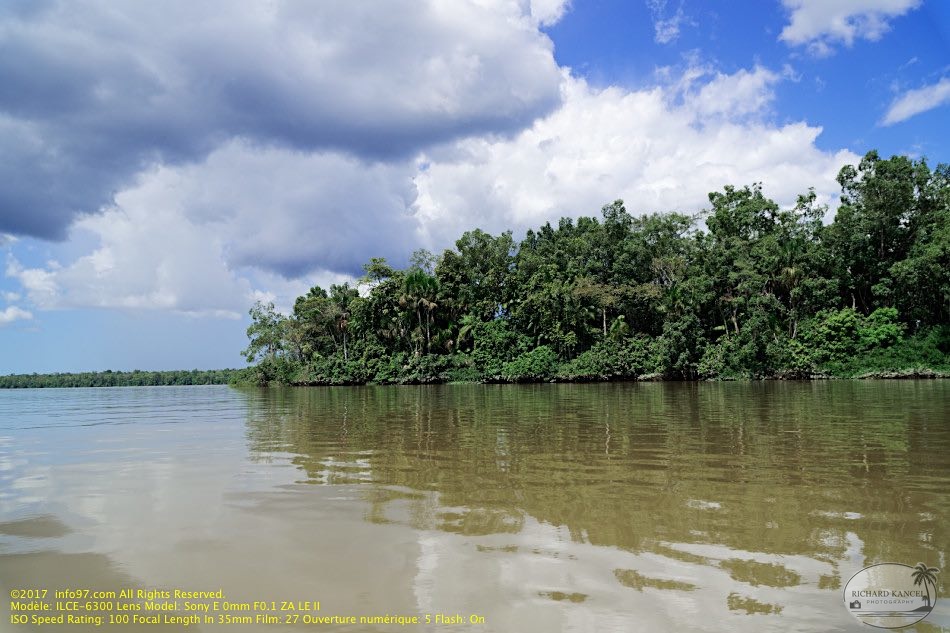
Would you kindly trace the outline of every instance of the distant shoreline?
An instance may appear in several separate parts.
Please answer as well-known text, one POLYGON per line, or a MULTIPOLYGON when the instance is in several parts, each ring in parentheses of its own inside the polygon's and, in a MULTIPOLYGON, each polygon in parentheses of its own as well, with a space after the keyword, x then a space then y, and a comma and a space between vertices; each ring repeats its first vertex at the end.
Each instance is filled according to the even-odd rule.
MULTIPOLYGON (((245 369, 150 371, 118 371, 36 374, 13 374, 0 376, 0 389, 75 388, 164 386, 203 386, 212 385, 263 386, 255 383, 249 367, 245 369)), ((436 376, 425 379, 396 382, 363 382, 357 383, 303 382, 271 385, 284 387, 371 386, 408 386, 474 384, 589 384, 646 382, 687 383, 712 382, 751 382, 774 381, 797 382, 832 380, 929 380, 950 378, 950 373, 923 368, 870 372, 855 376, 816 375, 804 376, 779 375, 756 378, 745 377, 687 380, 651 375, 632 377, 598 376, 574 377, 556 377, 548 379, 505 380, 501 377, 467 381, 446 380, 436 376)))
POLYGON ((232 369, 198 370, 189 370, 148 371, 136 370, 129 371, 71 372, 19 374, 0 375, 0 389, 35 388, 106 387, 204 385, 227 384, 243 379, 246 369, 232 369))

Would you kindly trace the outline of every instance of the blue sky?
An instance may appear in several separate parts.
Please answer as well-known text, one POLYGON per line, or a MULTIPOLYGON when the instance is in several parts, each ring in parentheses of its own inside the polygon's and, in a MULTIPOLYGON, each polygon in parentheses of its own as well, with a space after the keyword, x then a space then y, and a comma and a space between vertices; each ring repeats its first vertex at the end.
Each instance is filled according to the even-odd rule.
POLYGON ((936 0, 779 0, 750 3, 661 0, 476 0, 372 3, 249 2, 240 12, 223 1, 118 4, 106 1, 21 1, 0 6, 0 245, 4 259, 0 287, 0 372, 240 367, 247 307, 260 298, 286 308, 306 288, 352 279, 371 256, 385 256, 399 265, 417 247, 439 252, 468 228, 520 231, 563 216, 594 215, 604 203, 621 197, 633 213, 702 210, 709 190, 761 181, 767 194, 786 205, 811 186, 834 211, 837 170, 870 150, 926 157, 932 165, 950 159, 950 3, 936 0))
POLYGON ((828 53, 816 54, 806 45, 790 45, 778 37, 789 22, 789 10, 780 2, 739 3, 733 2, 690 2, 640 3, 609 0, 576 3, 564 19, 546 30, 556 44, 555 59, 599 85, 614 83, 636 87, 650 85, 656 66, 675 66, 694 53, 728 73, 757 64, 776 70, 789 65, 794 79, 776 86, 775 114, 778 121, 804 120, 824 127, 816 145, 828 151, 844 147, 860 153, 875 147, 884 154, 904 153, 927 157, 937 162, 950 160, 947 152, 948 110, 935 108, 897 125, 879 125, 896 97, 910 90, 934 84, 950 74, 950 2, 814 2, 832 9, 838 4, 846 6, 907 6, 907 11, 887 20, 887 30, 871 41, 857 35, 850 46, 832 37, 828 53), (656 42, 652 6, 659 6, 667 20, 681 12, 677 37, 665 44, 656 42))

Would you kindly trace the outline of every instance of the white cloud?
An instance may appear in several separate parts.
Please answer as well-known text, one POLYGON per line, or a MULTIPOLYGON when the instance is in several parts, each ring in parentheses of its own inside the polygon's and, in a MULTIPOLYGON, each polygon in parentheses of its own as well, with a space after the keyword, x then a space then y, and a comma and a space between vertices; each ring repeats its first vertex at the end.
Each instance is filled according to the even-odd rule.
POLYGON ((569 8, 570 4, 570 0, 530 0, 529 11, 530 15, 536 23, 542 26, 550 26, 558 22, 569 8))
POLYGON ((105 213, 79 221, 72 233, 90 233, 102 242, 95 250, 63 266, 49 266, 45 268, 26 268, 13 258, 8 261, 7 274, 21 283, 30 301, 41 309, 88 307, 130 309, 161 309, 192 314, 238 318, 246 307, 238 298, 251 292, 247 283, 237 279, 223 266, 221 243, 172 211, 144 213, 137 209, 115 208, 105 213))
POLYGON ((558 217, 596 214, 601 205, 621 197, 632 213, 676 210, 693 213, 708 205, 707 192, 719 190, 726 184, 742 185, 762 181, 768 194, 784 205, 794 204, 797 196, 813 186, 827 203, 837 192, 835 176, 842 165, 860 159, 849 151, 824 152, 814 144, 822 129, 800 122, 777 126, 758 116, 772 99, 770 87, 779 79, 775 73, 761 68, 699 80, 688 70, 689 81, 634 92, 612 87, 598 91, 578 78, 566 77, 562 86, 564 106, 512 140, 470 139, 458 143, 456 159, 435 162, 416 179, 420 194, 415 209, 430 240, 443 244, 474 225, 493 231, 529 228, 558 217))
POLYGON ((655 21, 655 42, 663 44, 670 43, 674 41, 678 38, 680 29, 680 23, 682 19, 682 14, 678 13, 671 18, 659 20, 655 21))
POLYGON ((18 301, 22 298, 20 294, 15 292, 5 291, 2 294, 4 300, 9 303, 13 302, 18 301))
POLYGON ((121 207, 140 209, 175 209, 190 222, 212 228, 222 245, 222 254, 231 268, 250 266, 294 277, 318 267, 339 271, 359 271, 367 252, 395 258, 404 254, 413 241, 414 223, 406 211, 416 194, 412 180, 416 168, 413 161, 367 162, 339 152, 300 152, 237 141, 223 146, 201 163, 184 167, 162 167, 144 176, 138 185, 116 197, 121 207))
POLYGON ((598 89, 562 70, 559 99, 563 105, 514 136, 476 135, 442 144, 411 159, 365 160, 339 150, 303 151, 237 139, 225 143, 202 160, 186 165, 155 165, 115 196, 115 204, 101 215, 85 216, 72 226, 69 245, 92 244, 81 252, 41 266, 25 268, 10 254, 6 273, 20 282, 30 302, 41 309, 76 307, 167 310, 197 315, 239 317, 256 300, 273 300, 284 311, 311 286, 350 281, 370 256, 385 256, 400 262, 415 248, 445 249, 465 230, 480 227, 493 232, 531 228, 560 217, 596 214, 602 205, 620 197, 632 213, 675 210, 694 213, 708 205, 707 193, 728 184, 764 183, 767 194, 786 206, 813 185, 825 202, 838 190, 834 178, 841 165, 860 159, 849 151, 824 152, 814 144, 822 129, 799 121, 778 126, 769 120, 774 87, 790 75, 757 66, 727 75, 696 64, 677 74, 668 69, 663 83, 637 91, 616 87, 598 89))
POLYGON ((247 306, 256 301, 273 302, 277 310, 284 314, 291 314, 296 297, 307 293, 311 287, 316 286, 329 290, 330 285, 348 283, 352 286, 356 284, 357 280, 354 276, 322 270, 313 271, 298 278, 290 279, 274 274, 251 269, 245 269, 240 271, 251 283, 255 289, 251 292, 247 306))
POLYGON ((780 39, 791 45, 807 45, 810 51, 817 56, 825 56, 833 53, 835 44, 842 43, 850 47, 856 39, 877 40, 890 29, 889 21, 918 7, 922 0, 782 0, 783 5, 790 14, 790 20, 781 33, 780 39))
POLYGON ((76 221, 71 236, 98 244, 94 250, 61 266, 53 262, 38 268, 25 268, 10 256, 6 274, 20 281, 32 302, 42 308, 85 307, 171 310, 192 314, 239 317, 255 299, 273 300, 284 308, 314 283, 326 286, 352 279, 348 271, 358 271, 365 252, 400 257, 410 252, 416 226, 406 210, 415 196, 412 181, 413 163, 369 164, 339 153, 309 154, 234 142, 211 154, 205 162, 185 167, 157 167, 141 176, 137 185, 116 195, 116 206, 103 213, 76 221))
POLYGON ((7 325, 18 320, 29 320, 33 318, 33 316, 30 312, 15 306, 10 306, 5 309, 0 311, 0 326, 7 325))
POLYGON ((676 12, 669 16, 667 14, 667 0, 647 0, 647 4, 652 13, 655 32, 655 42, 662 44, 668 44, 678 39, 682 24, 687 21, 683 8, 682 2, 678 5, 676 12))
POLYGON ((703 120, 709 117, 722 116, 733 119, 760 113, 775 99, 771 87, 781 79, 779 75, 765 68, 757 66, 751 71, 743 69, 729 76, 718 72, 713 79, 702 85, 697 94, 687 99, 687 108, 694 112, 698 120, 703 120))
POLYGON ((903 121, 923 112, 939 107, 950 102, 950 78, 943 78, 937 83, 917 89, 908 91, 893 101, 882 121, 882 125, 891 125, 903 121))
POLYGON ((373 2, 309 2, 282 0, 249 3, 238 10, 227 0, 114 3, 108 0, 50 0, 21 11, 0 11, 0 27, 4 46, 0 77, 5 93, 0 112, 0 209, 0 231, 53 239, 63 238, 72 219, 111 205, 112 193, 131 186, 142 168, 157 160, 172 166, 203 161, 210 153, 236 138, 308 152, 337 151, 374 161, 411 157, 424 147, 476 134, 511 134, 557 106, 560 76, 551 41, 537 26, 554 22, 565 12, 565 0, 386 0, 385 9, 373 2))

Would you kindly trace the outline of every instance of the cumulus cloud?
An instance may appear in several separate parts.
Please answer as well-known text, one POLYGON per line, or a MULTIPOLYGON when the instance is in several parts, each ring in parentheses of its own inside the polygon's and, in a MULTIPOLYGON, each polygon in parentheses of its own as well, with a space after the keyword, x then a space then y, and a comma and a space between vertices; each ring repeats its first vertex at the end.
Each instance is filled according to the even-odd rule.
MULTIPOLYGON (((407 210, 416 196, 413 178, 416 168, 414 161, 367 162, 343 153, 330 151, 310 153, 234 141, 213 152, 202 163, 179 167, 162 167, 144 174, 137 185, 116 197, 120 209, 139 212, 144 218, 156 210, 171 210, 194 225, 207 228, 222 243, 222 256, 230 268, 253 267, 294 278, 318 267, 348 273, 358 273, 368 253, 393 258, 404 257, 414 242, 415 222, 407 210)), ((86 225, 108 226, 95 219, 81 221, 86 225)))
POLYGON ((0 327, 11 323, 18 320, 29 320, 33 318, 33 316, 30 312, 15 306, 10 306, 5 309, 0 311, 0 327))
POLYGON ((728 75, 705 73, 692 68, 671 84, 633 92, 618 88, 594 89, 581 79, 566 76, 562 86, 564 106, 511 140, 469 139, 458 142, 456 159, 434 162, 418 178, 417 216, 430 240, 443 243, 474 224, 496 231, 508 228, 525 229, 562 216, 589 215, 614 198, 624 198, 628 209, 635 213, 675 210, 694 213, 708 205, 707 193, 731 184, 764 183, 766 193, 785 205, 794 204, 797 195, 814 186, 826 203, 836 192, 835 174, 842 165, 860 158, 849 151, 823 152, 814 143, 822 129, 799 122, 774 126, 764 115, 772 98, 771 87, 781 77, 763 67, 728 75))
POLYGON ((937 83, 917 89, 909 90, 894 100, 890 106, 882 121, 882 125, 891 125, 903 121, 921 113, 938 107, 950 103, 950 78, 943 78, 937 83))
POLYGON ((224 267, 220 244, 204 241, 205 237, 191 225, 174 223, 179 219, 170 214, 127 214, 123 209, 115 209, 82 221, 75 230, 96 232, 103 240, 99 248, 65 265, 32 268, 24 267, 15 257, 8 260, 7 275, 19 281, 33 304, 42 309, 89 307, 99 308, 162 309, 194 314, 238 318, 247 306, 239 298, 250 295, 250 288, 224 267))
POLYGON ((742 69, 732 74, 715 73, 714 77, 701 85, 694 95, 686 97, 685 109, 692 111, 697 122, 713 117, 724 117, 735 121, 747 116, 762 114, 774 98, 773 86, 781 79, 780 75, 764 67, 758 66, 750 70, 742 69))
POLYGON ((806 45, 813 54, 823 56, 833 53, 835 45, 839 43, 851 46, 856 39, 877 40, 890 29, 889 21, 920 6, 922 0, 781 0, 789 15, 789 21, 779 38, 790 45, 806 45))
POLYGON ((287 305, 289 293, 304 293, 314 282, 325 286, 354 278, 367 252, 399 258, 413 243, 415 224, 405 211, 415 195, 411 180, 412 163, 368 164, 339 153, 304 154, 286 149, 256 147, 244 142, 234 142, 216 151, 200 164, 177 167, 158 167, 142 175, 136 185, 116 195, 116 204, 104 213, 82 217, 73 227, 73 237, 98 244, 92 252, 65 263, 27 269, 11 256, 6 273, 20 282, 35 305, 45 308, 81 307, 163 309, 187 313, 237 317, 255 300, 271 300, 287 305))
POLYGON ((812 185, 827 202, 836 192, 835 175, 842 164, 860 159, 847 151, 823 152, 814 143, 822 129, 799 122, 776 126, 769 118, 774 86, 788 76, 760 66, 727 74, 694 65, 651 88, 632 90, 615 87, 596 89, 564 70, 560 86, 562 107, 514 136, 475 136, 443 144, 416 159, 366 160, 335 150, 308 152, 241 141, 228 142, 196 164, 155 166, 115 196, 115 204, 102 214, 85 216, 74 224, 70 241, 95 244, 87 253, 69 261, 30 268, 9 256, 7 274, 20 282, 32 304, 42 308, 81 307, 160 309, 196 314, 239 316, 253 300, 272 300, 286 309, 307 287, 352 280, 370 256, 384 256, 399 263, 416 247, 447 248, 463 231, 478 227, 495 232, 512 228, 519 232, 560 217, 595 214, 603 204, 621 196, 633 213, 675 210, 694 213, 708 205, 707 193, 728 184, 764 183, 767 193, 788 206, 812 185))
POLYGON ((759 66, 727 73, 696 63, 684 69, 665 69, 656 85, 634 90, 619 87, 595 88, 554 64, 551 41, 539 30, 559 20, 570 7, 564 0, 468 0, 455 3, 394 1, 383 14, 373 4, 287 0, 249 5, 238 12, 221 2, 121 5, 102 0, 54 1, 0 6, 0 135, 0 246, 8 246, 6 274, 20 285, 28 307, 159 310, 237 318, 256 300, 272 301, 286 310, 309 287, 353 280, 370 256, 383 256, 400 265, 414 248, 445 249, 466 229, 523 230, 560 217, 595 214, 601 205, 622 196, 631 212, 698 211, 707 204, 707 192, 762 180, 769 194, 785 205, 813 185, 829 201, 839 166, 859 159, 853 153, 820 151, 814 142, 822 130, 805 122, 773 123, 774 88, 790 74, 759 66), (65 238, 47 264, 23 264, 12 234, 65 238))
POLYGON ((348 283, 360 289, 359 281, 355 276, 346 274, 323 270, 316 270, 297 278, 289 279, 279 275, 253 269, 249 269, 241 271, 255 288, 251 293, 250 298, 251 302, 260 301, 266 303, 270 302, 274 303, 277 310, 288 315, 292 310, 296 298, 306 293, 311 287, 318 286, 324 289, 329 289, 331 285, 348 283))
POLYGON ((543 26, 550 26, 558 22, 569 8, 570 4, 569 0, 530 0, 529 7, 529 14, 538 25, 543 26))
POLYGON ((454 2, 395 0, 381 10, 375 3, 282 1, 247 4, 237 12, 229 1, 113 4, 107 0, 52 0, 40 3, 7 3, 0 11, 0 137, 0 232, 61 239, 76 216, 111 206, 113 192, 127 188, 136 175, 156 165, 181 165, 200 161, 235 137, 305 152, 338 151, 366 160, 409 157, 430 144, 477 134, 511 134, 557 105, 559 76, 550 41, 537 27, 557 20, 566 8, 562 0, 474 0, 454 2))

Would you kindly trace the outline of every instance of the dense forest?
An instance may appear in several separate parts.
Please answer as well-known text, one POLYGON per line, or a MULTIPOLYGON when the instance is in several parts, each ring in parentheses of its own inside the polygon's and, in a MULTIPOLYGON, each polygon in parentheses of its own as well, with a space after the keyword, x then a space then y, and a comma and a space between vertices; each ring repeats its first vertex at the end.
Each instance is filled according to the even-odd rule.
POLYGON ((411 383, 458 381, 504 382, 562 380, 755 378, 881 375, 888 372, 916 376, 946 373, 950 364, 950 168, 898 155, 885 160, 872 150, 856 165, 839 170, 840 203, 832 219, 812 190, 800 196, 794 208, 784 209, 766 196, 760 185, 725 188, 709 195, 710 209, 696 216, 671 213, 632 217, 619 200, 602 208, 602 218, 565 219, 530 231, 517 244, 510 231, 494 236, 477 229, 466 233, 439 256, 417 250, 406 269, 395 269, 383 259, 371 259, 358 283, 313 288, 297 300, 290 315, 279 314, 272 304, 254 304, 245 358, 257 366, 246 376, 259 383, 312 384, 411 383))
POLYGON ((248 370, 227 369, 202 371, 196 370, 158 371, 113 371, 72 373, 0 375, 0 388, 38 388, 83 387, 153 386, 226 384, 248 379, 244 375, 248 370))

